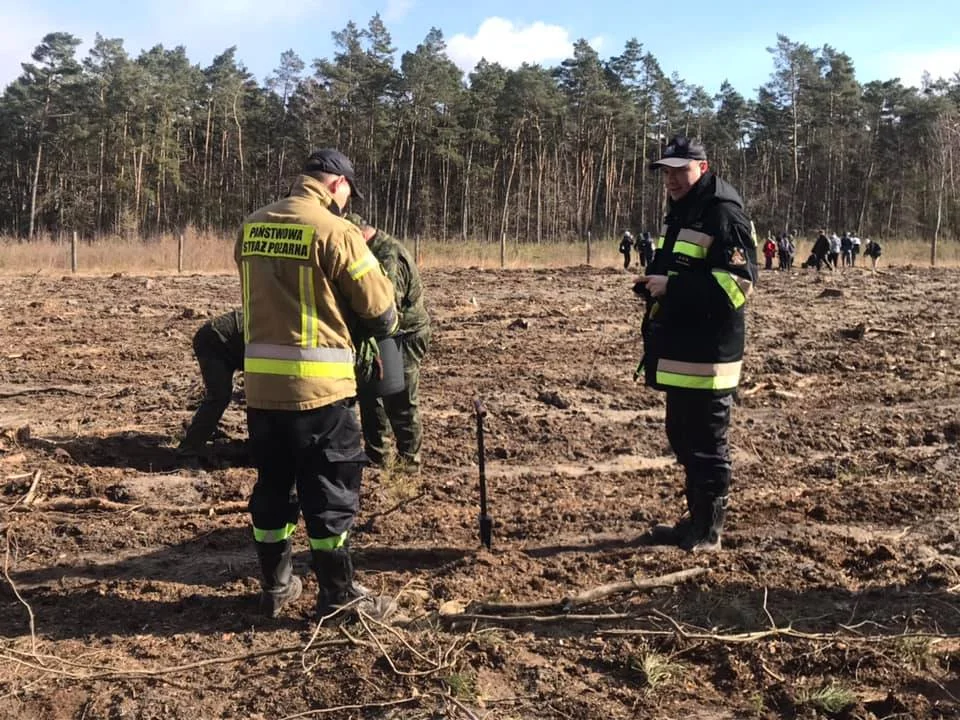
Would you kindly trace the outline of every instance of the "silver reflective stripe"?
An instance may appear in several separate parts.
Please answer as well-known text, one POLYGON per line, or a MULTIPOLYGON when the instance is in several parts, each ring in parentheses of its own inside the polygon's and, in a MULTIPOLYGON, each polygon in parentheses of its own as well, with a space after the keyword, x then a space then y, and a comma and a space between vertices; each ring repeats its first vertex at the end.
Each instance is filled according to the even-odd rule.
POLYGON ((707 249, 712 245, 714 239, 711 235, 690 229, 686 228, 681 228, 676 239, 679 241, 684 241, 692 243, 707 249))
POLYGON ((752 291, 753 285, 752 281, 733 274, 731 272, 731 276, 739 287, 745 296, 749 296, 752 291))
POLYGON ((667 233, 668 227, 668 225, 664 224, 661 226, 660 233, 660 237, 665 237, 667 233))
POLYGON ((657 371, 704 377, 719 377, 738 376, 742 365, 742 361, 723 363, 701 363, 680 361, 665 359, 659 359, 657 367, 657 371))
POLYGON ((262 343, 249 343, 245 349, 245 357, 285 360, 295 360, 326 362, 341 362, 354 363, 354 353, 348 348, 307 348, 285 345, 262 343))

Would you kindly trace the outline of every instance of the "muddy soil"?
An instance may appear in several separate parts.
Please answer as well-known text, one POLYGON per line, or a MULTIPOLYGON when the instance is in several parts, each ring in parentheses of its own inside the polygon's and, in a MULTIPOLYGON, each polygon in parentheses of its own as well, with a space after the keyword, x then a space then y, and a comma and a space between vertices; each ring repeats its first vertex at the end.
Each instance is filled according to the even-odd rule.
POLYGON ((731 432, 736 474, 723 553, 706 558, 638 542, 650 525, 683 512, 682 474, 665 443, 662 396, 631 381, 640 350, 638 304, 630 292, 630 274, 585 267, 551 271, 428 270, 424 276, 436 333, 421 376, 426 460, 422 475, 367 471, 354 545, 363 584, 397 597, 403 625, 313 630, 315 591, 301 527, 296 562, 307 592, 275 622, 256 616, 257 568, 244 503, 256 478, 246 453, 241 383, 209 456, 184 463, 173 450, 201 390, 189 340, 203 319, 228 309, 239 294, 234 276, 0 278, 0 522, 5 579, 0 582, 0 718, 652 718, 960 718, 960 493, 960 272, 901 268, 877 275, 857 269, 839 277, 766 272, 750 304, 748 353, 731 432), (697 568, 706 572, 672 587, 616 594, 575 608, 483 613, 477 604, 558 600, 610 583, 697 568), (494 531, 492 551, 479 546, 474 397, 487 403, 487 463, 494 531))

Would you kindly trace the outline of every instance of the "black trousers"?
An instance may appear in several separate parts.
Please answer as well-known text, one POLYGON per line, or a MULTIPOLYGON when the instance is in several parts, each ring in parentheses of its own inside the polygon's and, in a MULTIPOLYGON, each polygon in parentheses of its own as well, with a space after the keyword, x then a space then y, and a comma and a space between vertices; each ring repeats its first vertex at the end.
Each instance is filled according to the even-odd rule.
POLYGON ((728 440, 728 433, 733 395, 717 396, 705 391, 676 389, 666 391, 666 432, 670 444, 686 474, 686 487, 689 497, 691 493, 704 498, 713 498, 727 494, 731 478, 731 464, 728 440))
POLYGON ((629 268, 631 260, 630 252, 625 252, 623 253, 624 259, 624 269, 625 269, 629 268))
POLYGON ((260 530, 281 530, 289 524, 296 524, 302 509, 311 548, 332 549, 326 542, 351 530, 358 509, 362 470, 367 460, 361 446, 361 431, 354 400, 350 400, 307 411, 267 410, 248 408, 247 413, 251 451, 259 475, 248 504, 254 527, 260 530))

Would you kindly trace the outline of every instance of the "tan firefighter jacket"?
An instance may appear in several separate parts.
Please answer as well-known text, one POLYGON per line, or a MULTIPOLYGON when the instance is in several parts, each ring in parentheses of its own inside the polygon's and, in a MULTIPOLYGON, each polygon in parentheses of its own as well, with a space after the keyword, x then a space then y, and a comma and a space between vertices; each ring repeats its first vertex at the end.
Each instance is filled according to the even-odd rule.
POLYGON ((254 212, 246 218, 234 249, 241 276, 245 347, 244 370, 246 401, 252 409, 309 410, 357 395, 351 329, 363 325, 372 335, 385 336, 395 332, 398 318, 392 285, 355 225, 340 217, 340 212, 326 188, 316 179, 302 174, 293 185, 290 195, 254 212))

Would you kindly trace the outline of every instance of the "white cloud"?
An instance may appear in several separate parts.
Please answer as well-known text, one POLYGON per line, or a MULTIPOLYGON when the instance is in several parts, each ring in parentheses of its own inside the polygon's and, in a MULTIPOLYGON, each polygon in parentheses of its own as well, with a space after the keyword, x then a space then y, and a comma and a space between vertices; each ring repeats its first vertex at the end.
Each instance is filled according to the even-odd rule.
POLYGON ((384 12, 384 20, 387 22, 396 22, 405 18, 415 4, 415 0, 387 0, 386 6, 384 12))
POLYGON ((46 34, 57 28, 45 15, 34 10, 25 2, 17 6, 4 8, 3 20, 0 24, 0 92, 22 73, 21 63, 31 62, 31 54, 46 34))
MULTIPOLYGON (((491 62, 497 62, 508 68, 517 68, 523 63, 545 63, 559 61, 571 56, 574 39, 566 28, 538 21, 527 25, 517 24, 499 17, 491 17, 484 20, 472 37, 462 33, 452 36, 447 44, 448 55, 465 72, 472 70, 480 59, 484 58, 491 62)), ((598 37, 590 40, 592 48, 599 50, 604 38, 598 37)))
POLYGON ((904 85, 920 86, 924 71, 929 72, 934 80, 941 78, 952 79, 955 74, 960 73, 960 49, 954 48, 943 48, 931 50, 903 53, 892 53, 888 55, 885 65, 890 77, 900 77, 904 85))

